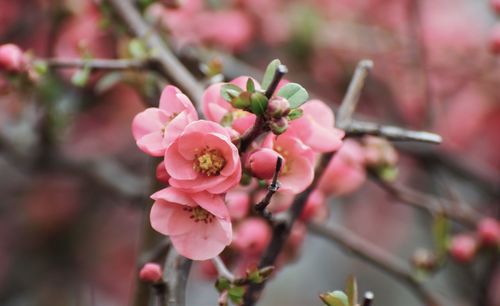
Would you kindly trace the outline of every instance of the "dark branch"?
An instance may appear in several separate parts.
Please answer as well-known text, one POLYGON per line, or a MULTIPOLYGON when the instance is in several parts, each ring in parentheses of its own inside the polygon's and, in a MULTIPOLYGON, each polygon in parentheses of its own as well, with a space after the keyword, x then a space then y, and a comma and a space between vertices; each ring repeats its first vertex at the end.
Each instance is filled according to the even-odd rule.
POLYGON ((278 177, 282 167, 283 160, 279 155, 276 162, 276 166, 272 181, 270 185, 268 187, 268 191, 263 199, 257 204, 256 204, 254 208, 257 212, 265 217, 269 217, 265 210, 270 203, 271 200, 274 193, 278 191, 279 187, 278 177))
POLYGON ((82 68, 87 67, 92 69, 115 70, 125 70, 132 69, 130 70, 141 69, 150 69, 154 68, 155 62, 154 60, 125 59, 92 59, 70 58, 53 58, 43 59, 39 58, 34 60, 34 64, 44 64, 52 68, 82 68))
POLYGON ((369 292, 365 292, 363 301, 362 306, 371 306, 374 298, 374 294, 372 292, 368 291, 369 292))
POLYGON ((279 64, 281 65, 278 65, 275 72, 271 83, 267 89, 266 88, 265 96, 269 99, 272 97, 279 83, 283 77, 288 71, 287 67, 285 65, 279 64))

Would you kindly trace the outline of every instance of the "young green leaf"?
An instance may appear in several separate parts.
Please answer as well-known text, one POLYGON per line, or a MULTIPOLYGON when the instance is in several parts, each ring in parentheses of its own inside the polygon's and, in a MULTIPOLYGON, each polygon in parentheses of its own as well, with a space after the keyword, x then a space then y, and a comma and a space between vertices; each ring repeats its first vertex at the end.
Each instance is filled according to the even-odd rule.
POLYGON ((251 95, 250 111, 255 114, 255 115, 260 116, 264 114, 267 108, 268 100, 264 95, 258 92, 256 92, 251 95))
POLYGON ((300 85, 296 83, 289 83, 285 85, 278 91, 277 95, 281 97, 286 98, 290 104, 290 108, 296 108, 306 102, 309 97, 309 96, 306 90, 300 85))
POLYGON ((440 214, 435 217, 433 224, 433 235, 436 253, 438 260, 442 260, 447 253, 449 238, 449 234, 450 224, 448 219, 444 214, 440 214))
POLYGON ((241 304, 243 296, 245 292, 245 289, 242 287, 236 286, 228 289, 228 295, 232 302, 238 305, 241 304))
POLYGON ((281 63, 279 59, 275 59, 269 63, 265 71, 262 81, 261 86, 264 91, 269 87, 274 77, 277 68, 281 63))
POLYGON ((221 88, 221 95, 226 101, 230 102, 234 99, 232 98, 238 97, 243 90, 237 86, 233 84, 227 83, 229 84, 224 84, 221 88))
POLYGON ((346 294, 344 292, 340 291, 332 291, 334 292, 329 292, 324 294, 320 294, 320 297, 325 304, 329 306, 349 306, 348 302, 348 298, 346 294))
POLYGON ((84 68, 79 70, 74 73, 71 79, 72 84, 79 87, 84 87, 87 83, 89 79, 91 70, 90 67, 86 66, 84 68))
POLYGON ((255 85, 253 79, 249 78, 248 79, 246 85, 246 90, 251 93, 255 92, 255 85))
POLYGON ((295 108, 290 111, 287 117, 289 118, 287 119, 291 121, 299 118, 302 117, 303 113, 303 110, 299 108, 295 108))
POLYGON ((348 298, 349 306, 357 306, 357 299, 358 295, 357 284, 356 278, 354 276, 350 276, 348 280, 347 279, 346 289, 346 293, 348 298))

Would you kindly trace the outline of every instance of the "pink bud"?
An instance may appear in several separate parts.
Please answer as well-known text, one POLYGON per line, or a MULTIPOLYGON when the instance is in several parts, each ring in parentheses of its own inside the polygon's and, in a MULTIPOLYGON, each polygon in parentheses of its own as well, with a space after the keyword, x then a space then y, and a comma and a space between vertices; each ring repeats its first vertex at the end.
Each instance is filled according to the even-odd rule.
POLYGON ((480 240, 484 245, 493 246, 497 245, 500 241, 500 225, 498 221, 492 218, 485 218, 480 221, 478 228, 478 235, 480 240))
POLYGON ((0 70, 5 70, 13 72, 18 72, 22 71, 25 67, 25 60, 24 55, 21 49, 17 45, 11 44, 5 44, 0 46, 0 70))
POLYGON ((497 24, 492 28, 489 39, 489 45, 490 51, 494 54, 499 54, 500 52, 500 24, 497 24))
POLYGON ((249 218, 241 223, 236 229, 235 236, 233 241, 235 248, 243 252, 249 253, 253 253, 253 254, 262 252, 266 248, 269 243, 271 236, 271 230, 269 226, 263 219, 255 218, 249 218))
POLYGON ((276 169, 276 165, 278 157, 282 157, 280 154, 273 150, 268 148, 262 148, 257 150, 251 154, 247 161, 247 166, 250 170, 254 176, 260 179, 271 179, 274 174, 276 169))
POLYGON ((225 199, 231 220, 238 220, 244 218, 248 213, 250 206, 250 197, 248 193, 244 191, 229 191, 226 195, 225 199))
POLYGON ((168 185, 169 183, 170 176, 167 172, 165 166, 164 161, 163 161, 159 163, 156 169, 156 177, 159 182, 163 183, 168 185))
POLYGON ((451 242, 450 251, 451 255, 458 261, 463 263, 468 262, 472 260, 475 254, 477 247, 477 243, 474 237, 470 235, 462 234, 454 237, 451 242))
POLYGON ((500 14, 500 0, 490 0, 490 5, 497 14, 500 14))
POLYGON ((151 283, 155 283, 162 279, 162 269, 160 265, 155 263, 146 263, 141 269, 139 273, 139 277, 141 281, 151 283))

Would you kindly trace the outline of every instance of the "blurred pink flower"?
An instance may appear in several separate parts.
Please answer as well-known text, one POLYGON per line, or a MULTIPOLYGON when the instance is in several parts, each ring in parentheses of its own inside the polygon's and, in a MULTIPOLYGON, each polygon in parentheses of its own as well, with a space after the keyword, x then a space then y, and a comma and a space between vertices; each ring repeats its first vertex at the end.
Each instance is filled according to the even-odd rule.
POLYGON ((238 250, 245 253, 245 255, 260 254, 268 245, 270 241, 271 237, 271 228, 267 222, 260 218, 249 218, 240 223, 236 228, 234 237, 232 245, 238 250))
POLYGON ((460 262, 464 263, 469 262, 474 258, 477 248, 477 242, 475 238, 471 235, 465 234, 460 234, 452 238, 450 248, 450 252, 454 259, 460 262))
MULTIPOLYGON (((225 116, 231 116, 232 120, 231 126, 238 132, 242 134, 254 124, 256 117, 254 114, 238 109, 233 108, 230 103, 222 98, 221 93, 221 86, 227 83, 217 83, 208 87, 205 91, 202 98, 202 110, 207 119, 219 123, 223 120, 225 116)), ((247 81, 251 77, 241 76, 229 82, 245 90, 247 81)), ((260 84, 255 80, 253 80, 257 90, 260 89, 260 84)))
POLYGON ((12 72, 19 72, 25 69, 26 65, 26 60, 23 52, 17 45, 11 44, 4 44, 0 46, 0 71, 4 70, 12 72))
POLYGON ((149 262, 144 265, 139 272, 139 276, 140 280, 145 282, 154 283, 158 282, 162 277, 162 269, 160 265, 156 263, 153 263, 149 262))
POLYGON ((221 195, 216 195, 205 192, 194 193, 190 192, 185 192, 172 187, 168 187, 153 194, 151 198, 155 200, 150 215, 151 224, 154 229, 162 234, 170 236, 170 240, 175 248, 181 255, 194 260, 204 260, 212 258, 220 254, 226 246, 230 244, 232 239, 232 227, 228 210, 221 195))
POLYGON ((300 220, 307 222, 312 220, 317 222, 324 221, 328 216, 329 211, 326 202, 326 198, 323 192, 318 189, 314 189, 308 197, 306 203, 302 212, 300 216, 300 220))
POLYGON ((246 191, 240 190, 236 190, 232 189, 226 193, 225 199, 229 212, 230 216, 232 220, 238 220, 244 218, 248 214, 250 206, 250 194, 246 191))
POLYGON ((318 188, 323 191, 326 195, 333 194, 338 195, 342 195, 350 193, 354 191, 361 186, 366 179, 366 174, 364 166, 364 152, 361 146, 356 142, 351 140, 347 140, 336 154, 331 159, 319 181, 318 188))
POLYGON ((212 193, 222 193, 227 191, 239 183, 242 171, 238 150, 235 145, 231 142, 230 135, 225 128, 213 122, 204 120, 199 120, 189 124, 178 138, 174 140, 170 146, 165 150, 165 165, 168 173, 171 177, 169 181, 171 186, 193 192, 197 192, 206 190, 212 193))
POLYGON ((479 223, 477 231, 478 231, 478 236, 481 242, 485 245, 491 246, 495 246, 500 245, 500 225, 499 221, 493 218, 483 218, 479 223))
POLYGON ((334 127, 335 122, 333 112, 330 107, 320 100, 312 100, 307 102, 300 107, 304 111, 303 116, 298 119, 291 121, 287 130, 284 135, 294 136, 300 139, 305 144, 310 147, 315 151, 320 152, 331 152, 339 149, 342 144, 342 139, 345 133, 341 130, 334 127))
POLYGON ((147 154, 154 156, 160 156, 164 155, 165 149, 175 138, 179 136, 185 127, 191 122, 198 119, 196 111, 193 105, 187 96, 186 96, 176 87, 169 85, 163 91, 160 99, 159 108, 149 108, 136 115, 132 123, 132 131, 138 147, 147 154))

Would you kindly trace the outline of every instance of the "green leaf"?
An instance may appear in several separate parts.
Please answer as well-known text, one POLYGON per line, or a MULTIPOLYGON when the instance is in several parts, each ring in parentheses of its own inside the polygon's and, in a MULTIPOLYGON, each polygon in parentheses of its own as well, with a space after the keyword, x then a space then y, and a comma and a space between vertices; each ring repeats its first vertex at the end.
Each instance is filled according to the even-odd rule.
POLYGON ((275 59, 269 63, 265 71, 262 81, 261 86, 263 91, 267 90, 267 89, 270 85, 274 77, 277 68, 281 63, 279 59, 275 59))
POLYGON ((230 102, 234 99, 232 98, 238 97, 243 90, 239 87, 233 84, 229 83, 225 84, 221 87, 221 95, 226 101, 230 102))
POLYGON ((146 58, 148 54, 146 45, 141 40, 137 39, 133 39, 129 42, 128 46, 128 50, 130 54, 133 58, 140 59, 146 58))
POLYGON ((247 277, 250 282, 258 284, 263 282, 264 279, 260 273, 260 271, 258 270, 254 270, 254 271, 249 272, 247 277))
POLYGON ((239 109, 247 109, 251 104, 251 93, 249 92, 242 92, 240 95, 235 98, 234 97, 231 101, 231 105, 236 108, 239 109))
POLYGON ((440 214, 435 217, 432 228, 435 247, 438 260, 442 260, 447 253, 449 238, 450 225, 449 220, 445 215, 440 214))
POLYGON ((48 67, 47 63, 43 62, 36 62, 35 60, 34 65, 34 69, 39 75, 43 75, 47 73, 48 69, 48 67))
POLYGON ((79 70, 74 73, 71 79, 72 84, 79 87, 84 87, 87 83, 89 79, 91 69, 87 66, 83 67, 85 68, 79 70))
POLYGON ((219 292, 222 292, 230 287, 231 284, 229 280, 223 277, 219 277, 221 278, 218 278, 215 284, 215 286, 219 292))
POLYGON ((95 89, 97 93, 102 93, 108 90, 118 83, 123 81, 123 74, 119 72, 110 72, 112 73, 108 73, 101 78, 99 80, 95 85, 95 89))
POLYGON ((344 292, 340 291, 334 291, 325 294, 321 294, 320 297, 325 304, 329 306, 349 306, 348 302, 348 298, 346 294, 344 292))
POLYGON ((349 306, 356 306, 357 304, 357 299, 358 295, 357 284, 356 278, 354 276, 350 276, 348 280, 347 279, 346 289, 346 293, 348 298, 349 306))
POLYGON ((286 98, 290 104, 290 108, 296 108, 306 102, 309 97, 309 96, 306 90, 300 85, 296 83, 289 83, 285 85, 278 91, 277 95, 281 97, 286 98))
POLYGON ((250 111, 254 114, 258 116, 262 116, 265 112, 267 108, 268 100, 266 96, 261 93, 257 92, 256 92, 251 95, 250 111))
POLYGON ((295 108, 290 111, 287 117, 289 118, 287 119, 291 121, 299 118, 302 117, 303 113, 303 110, 299 108, 295 108))
POLYGON ((253 79, 249 78, 248 79, 246 85, 246 90, 251 93, 255 92, 255 85, 253 79))
POLYGON ((243 296, 245 292, 245 289, 242 287, 236 286, 229 289, 228 290, 228 295, 231 301, 236 304, 241 304, 243 296))

